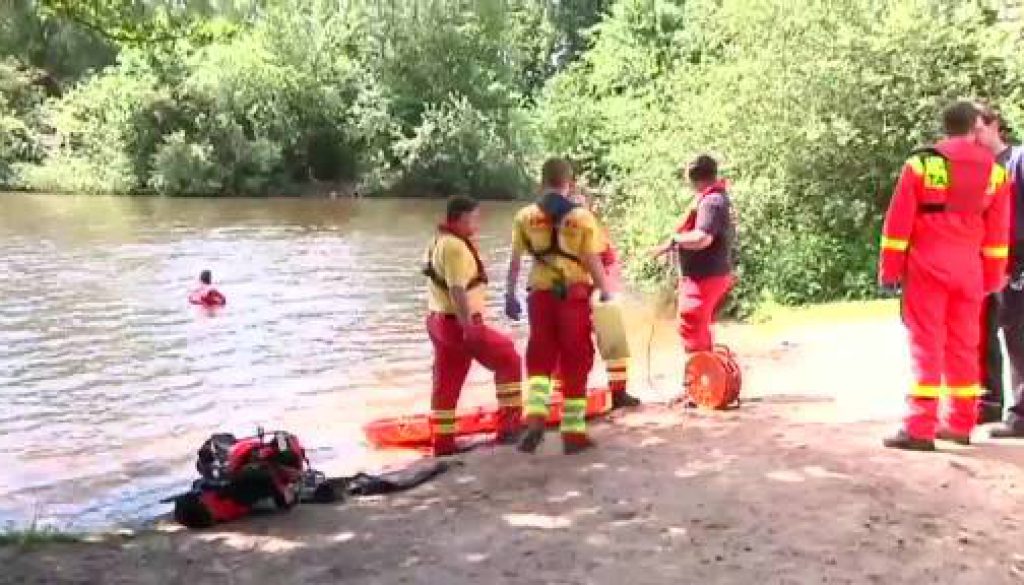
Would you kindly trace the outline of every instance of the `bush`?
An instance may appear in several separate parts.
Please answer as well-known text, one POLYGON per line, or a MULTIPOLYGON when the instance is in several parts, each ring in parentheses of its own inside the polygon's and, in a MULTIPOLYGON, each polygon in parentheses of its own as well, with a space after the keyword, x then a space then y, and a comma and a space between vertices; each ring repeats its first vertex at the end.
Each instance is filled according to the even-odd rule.
POLYGON ((19 163, 36 162, 41 159, 42 151, 39 141, 39 123, 38 108, 42 101, 42 91, 33 83, 38 72, 25 67, 13 59, 0 60, 0 188, 10 188, 18 186, 20 182, 16 170, 19 163))
POLYGON ((664 2, 653 12, 643 0, 620 0, 597 29, 593 46, 580 64, 552 80, 541 107, 543 125, 559 131, 542 135, 550 149, 567 149, 560 135, 588 147, 577 154, 591 176, 607 183, 613 198, 608 205, 633 277, 651 285, 666 275, 644 261, 641 252, 665 236, 691 197, 672 177, 681 162, 704 150, 717 155, 731 180, 740 220, 741 309, 768 297, 789 304, 871 295, 879 224, 902 160, 912 148, 936 137, 938 111, 952 99, 973 95, 1011 104, 1020 94, 1021 61, 1004 35, 993 28, 990 14, 975 4, 909 0, 880 5, 869 0, 795 3, 778 0, 759 2, 664 2))
POLYGON ((149 179, 149 184, 155 192, 163 194, 179 194, 212 195, 220 192, 223 188, 225 176, 214 157, 213 147, 208 143, 199 144, 188 141, 183 131, 178 131, 168 136, 153 156, 153 171, 149 179))
POLYGON ((388 151, 399 193, 427 195, 450 189, 472 192, 482 196, 510 197, 526 189, 524 168, 532 153, 531 127, 524 112, 533 94, 547 76, 551 54, 555 49, 555 29, 547 13, 533 0, 514 0, 498 3, 479 3, 474 8, 459 2, 410 3, 386 12, 386 24, 370 24, 374 41, 386 48, 367 61, 389 97, 389 108, 396 133, 388 151))
POLYGON ((497 124, 471 105, 465 96, 453 96, 439 107, 429 107, 413 137, 396 142, 394 150, 398 157, 408 185, 427 194, 470 193, 485 197, 511 198, 524 192, 529 182, 523 173, 524 161, 515 155, 522 150, 519 144, 511 144, 500 132, 497 124))
MULTIPOLYGON (((179 189, 197 193, 262 192, 285 181, 361 181, 363 192, 397 190, 414 195, 449 188, 506 196, 525 190, 524 163, 536 154, 526 113, 555 65, 554 53, 578 50, 578 31, 564 29, 567 22, 593 23, 604 2, 552 7, 536 0, 473 3, 451 0, 424 3, 352 2, 341 8, 336 1, 317 0, 299 3, 272 3, 225 23, 212 7, 208 28, 224 34, 186 34, 163 43, 133 42, 119 50, 117 64, 79 81, 69 93, 44 107, 54 139, 43 168, 30 171, 34 184, 68 189, 85 185, 98 192, 154 190, 168 195, 179 189), (60 183, 60 167, 69 165, 89 179, 60 183), (225 167, 213 174, 207 167, 214 163, 225 167)), ((114 32, 164 30, 168 22, 120 21, 115 11, 103 26, 114 32)), ((0 27, 0 48, 16 44, 13 29, 0 27)), ((29 7, 21 2, 20 20, 31 20, 29 7)))
POLYGON ((84 191, 90 193, 125 193, 139 190, 145 187, 150 159, 156 147, 154 137, 160 136, 158 108, 169 100, 168 91, 161 87, 152 71, 135 63, 127 62, 83 81, 62 98, 52 100, 44 110, 45 122, 52 132, 42 168, 26 172, 25 180, 30 188, 49 191, 84 191))

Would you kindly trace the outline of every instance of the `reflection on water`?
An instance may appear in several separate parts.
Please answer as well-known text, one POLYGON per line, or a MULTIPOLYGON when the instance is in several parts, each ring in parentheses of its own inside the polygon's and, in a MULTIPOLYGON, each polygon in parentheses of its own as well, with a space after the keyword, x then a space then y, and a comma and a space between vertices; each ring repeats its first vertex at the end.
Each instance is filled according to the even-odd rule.
MULTIPOLYGON (((288 426, 314 448, 313 459, 343 468, 359 444, 358 423, 415 397, 417 407, 426 407, 430 350, 422 332, 422 278, 418 273, 421 253, 443 203, 418 201, 231 200, 86 198, 2 195, 0 203, 0 396, 8 406, 0 412, 0 522, 38 517, 87 528, 137 520, 163 511, 157 500, 184 487, 193 474, 194 450, 209 433, 222 430, 244 433, 259 424, 288 426), (211 317, 186 304, 187 291, 202 268, 210 268, 229 301, 227 309, 211 317)), ((486 204, 482 249, 500 274, 513 204, 486 204)), ((476 369, 472 382, 484 389, 486 374, 476 369)))

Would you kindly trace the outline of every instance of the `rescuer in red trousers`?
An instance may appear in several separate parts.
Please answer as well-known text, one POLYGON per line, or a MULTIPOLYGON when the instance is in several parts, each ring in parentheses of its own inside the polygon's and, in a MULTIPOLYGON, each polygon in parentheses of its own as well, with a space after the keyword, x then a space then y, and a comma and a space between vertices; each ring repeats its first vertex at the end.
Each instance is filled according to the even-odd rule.
POLYGON ((980 113, 974 104, 960 101, 943 112, 943 124, 947 137, 931 148, 919 150, 909 158, 903 168, 885 219, 881 246, 880 283, 890 289, 903 286, 903 315, 909 334, 915 381, 908 398, 909 411, 901 431, 883 441, 888 448, 933 451, 935 437, 967 445, 976 422, 978 398, 981 394, 979 360, 981 311, 985 295, 1000 290, 1005 282, 1009 231, 1009 184, 1006 170, 997 163, 992 153, 977 143, 974 134, 980 113), (950 396, 950 407, 943 428, 939 429, 938 406, 945 389, 950 396))
POLYGON ((715 343, 711 327, 717 310, 733 284, 731 250, 734 235, 731 214, 731 204, 725 181, 718 178, 718 162, 708 155, 701 155, 686 166, 685 175, 698 195, 696 201, 670 240, 654 250, 653 257, 658 258, 674 248, 679 251, 680 277, 678 294, 679 320, 679 331, 686 354, 712 350, 715 343))
POLYGON ((487 275, 473 239, 479 231, 480 215, 477 201, 464 197, 455 197, 448 201, 446 221, 438 227, 437 235, 428 250, 423 272, 428 278, 428 314, 426 326, 434 351, 431 427, 433 453, 436 457, 455 453, 456 410, 458 399, 473 359, 493 372, 499 408, 498 441, 502 443, 517 442, 521 425, 521 361, 512 340, 504 334, 486 325, 483 320, 487 275))
POLYGON ((564 453, 573 454, 593 446, 586 433, 586 381, 594 359, 590 298, 595 287, 601 291, 601 300, 606 301, 611 298, 599 256, 606 246, 602 230, 593 214, 570 199, 574 178, 572 165, 564 159, 554 158, 545 162, 542 169, 542 194, 537 202, 520 210, 514 220, 513 251, 510 263, 505 303, 507 316, 516 321, 520 316, 521 310, 516 292, 522 257, 527 252, 534 260, 529 279, 528 314, 530 331, 525 364, 529 376, 526 408, 527 430, 520 445, 522 452, 534 452, 543 439, 555 366, 559 365, 564 385, 564 402, 561 429, 564 453))
MULTIPOLYGON (((641 405, 641 401, 628 392, 629 366, 630 359, 626 357, 610 358, 604 355, 605 365, 612 409, 637 407, 641 405)), ((605 238, 606 246, 599 256, 604 270, 606 282, 611 290, 618 292, 621 285, 621 267, 615 247, 605 226, 603 233, 605 238)), ((570 195, 570 199, 577 204, 593 211, 592 202, 581 189, 575 189, 570 195)), ((556 366, 553 382, 553 389, 557 392, 562 392, 562 382, 560 372, 556 366)))

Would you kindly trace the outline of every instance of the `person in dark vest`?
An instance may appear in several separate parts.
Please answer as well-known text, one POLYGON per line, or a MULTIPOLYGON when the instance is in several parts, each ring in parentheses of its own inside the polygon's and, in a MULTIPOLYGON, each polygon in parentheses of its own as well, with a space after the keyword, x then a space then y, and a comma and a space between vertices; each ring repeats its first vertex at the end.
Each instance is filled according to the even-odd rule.
POLYGON ((992 430, 990 435, 995 438, 1024 438, 1024 148, 1008 145, 1010 131, 997 111, 986 105, 979 105, 980 117, 976 130, 977 141, 995 155, 996 161, 1006 169, 1012 184, 1011 191, 1008 275, 1009 283, 1003 290, 988 297, 986 301, 981 356, 985 393, 982 397, 979 414, 979 424, 1003 421, 1004 394, 1003 381, 1003 362, 998 332, 1002 329, 1009 360, 1013 400, 1003 425, 992 430))
POLYGON ((493 372, 499 411, 497 437, 499 443, 513 443, 518 440, 522 417, 521 360, 512 340, 505 334, 485 324, 484 317, 487 275, 474 240, 479 231, 480 217, 478 202, 468 197, 453 197, 448 201, 445 221, 438 226, 436 235, 427 250, 423 272, 427 279, 428 313, 426 327, 434 352, 431 426, 432 450, 435 457, 456 453, 456 408, 463 385, 474 360, 493 372))
POLYGON ((679 172, 681 177, 685 177, 697 196, 675 233, 668 241, 654 249, 653 256, 659 258, 673 249, 677 251, 680 264, 680 277, 678 287, 679 330, 685 352, 690 354, 713 349, 714 341, 712 326, 716 312, 734 282, 732 251, 734 232, 731 203, 726 182, 718 176, 718 163, 712 156, 700 155, 679 172))

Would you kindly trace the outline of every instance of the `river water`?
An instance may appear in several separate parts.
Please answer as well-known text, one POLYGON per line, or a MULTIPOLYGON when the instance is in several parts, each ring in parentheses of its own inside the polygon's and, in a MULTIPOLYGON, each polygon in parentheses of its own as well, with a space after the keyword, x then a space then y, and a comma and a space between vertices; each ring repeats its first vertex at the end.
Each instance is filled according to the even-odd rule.
MULTIPOLYGON (((254 199, 167 199, 0 195, 0 397, 6 407, 0 413, 0 524, 36 522, 81 530, 135 523, 168 510, 159 499, 182 490, 194 476, 195 449, 212 432, 250 433, 259 425, 292 429, 309 445, 314 463, 330 472, 350 471, 366 460, 358 424, 382 413, 428 406, 430 348, 423 332, 423 277, 418 273, 421 256, 443 204, 439 201, 254 199), (230 303, 213 316, 186 304, 186 295, 201 269, 209 269, 230 303)), ((502 280, 513 204, 487 203, 481 246, 497 282, 502 280)), ((477 367, 471 377, 470 400, 487 401, 487 375, 477 367)), ((523 326, 502 323, 521 339, 523 326)))

